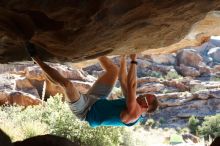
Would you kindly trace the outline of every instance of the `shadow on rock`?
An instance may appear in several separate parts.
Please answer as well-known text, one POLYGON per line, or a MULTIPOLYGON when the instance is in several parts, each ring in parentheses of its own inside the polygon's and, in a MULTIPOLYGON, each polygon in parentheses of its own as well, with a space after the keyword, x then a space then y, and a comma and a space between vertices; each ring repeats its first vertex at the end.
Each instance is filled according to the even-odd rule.
POLYGON ((65 138, 53 135, 40 135, 42 136, 37 136, 30 138, 27 139, 23 141, 18 141, 13 143, 14 145, 15 146, 80 146, 80 144, 73 142, 65 138))
POLYGON ((0 128, 0 146, 13 146, 10 139, 8 135, 6 135, 0 128))
POLYGON ((10 137, 6 134, 0 129, 0 146, 80 146, 80 144, 75 142, 73 142, 63 137, 61 137, 53 135, 45 135, 37 136, 30 138, 27 139, 22 141, 19 141, 12 143, 10 137))
POLYGON ((210 146, 220 146, 220 137, 217 137, 217 139, 216 137, 210 146))

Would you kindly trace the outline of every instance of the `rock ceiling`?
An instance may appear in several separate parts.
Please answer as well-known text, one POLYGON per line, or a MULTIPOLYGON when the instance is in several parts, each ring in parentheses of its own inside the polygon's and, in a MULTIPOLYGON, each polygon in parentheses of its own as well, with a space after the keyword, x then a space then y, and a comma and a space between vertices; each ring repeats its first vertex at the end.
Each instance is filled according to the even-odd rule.
POLYGON ((41 58, 48 61, 54 62, 58 61, 63 62, 67 61, 76 62, 93 58, 106 54, 111 55, 124 54, 128 54, 136 52, 142 52, 148 54, 173 52, 181 48, 191 45, 199 45, 203 40, 211 35, 220 35, 219 25, 220 27, 220 1, 216 0, 171 0, 167 1, 163 0, 36 0, 0 0, 0 63, 5 63, 15 61, 29 60, 29 58, 24 48, 24 42, 30 40, 36 45, 41 58))

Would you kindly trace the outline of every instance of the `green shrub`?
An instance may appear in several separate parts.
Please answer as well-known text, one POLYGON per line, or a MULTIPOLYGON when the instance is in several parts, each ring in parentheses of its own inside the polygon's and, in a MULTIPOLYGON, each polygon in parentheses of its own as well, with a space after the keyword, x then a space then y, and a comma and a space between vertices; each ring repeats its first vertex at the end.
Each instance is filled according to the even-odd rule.
POLYGON ((172 70, 168 72, 167 75, 166 75, 163 77, 167 80, 176 79, 180 79, 183 77, 177 73, 176 70, 172 70))
POLYGON ((200 122, 195 116, 191 116, 193 117, 190 117, 188 123, 188 127, 191 133, 195 135, 196 134, 197 134, 198 127, 200 123, 200 122))
POLYGON ((74 141, 75 141, 92 146, 118 146, 122 142, 122 138, 123 128, 110 127, 106 127, 92 128, 85 122, 79 121, 71 112, 67 104, 63 103, 59 94, 54 97, 50 99, 42 105, 34 106, 30 106, 26 108, 19 106, 10 106, 0 107, 0 116, 1 114, 0 123, 0 128, 4 130, 10 136, 13 141, 22 140, 33 136, 45 134, 52 134, 60 136, 65 137, 74 141))
POLYGON ((179 133, 184 134, 185 133, 189 133, 189 131, 190 133, 189 128, 185 128, 187 127, 180 129, 179 133))
POLYGON ((154 128, 157 124, 155 120, 151 118, 150 118, 145 122, 144 126, 145 124, 146 128, 154 128))
POLYGON ((210 135, 213 138, 220 136, 220 114, 218 114, 214 116, 209 116, 204 118, 204 121, 200 127, 199 125, 199 134, 203 135, 207 140, 210 135))

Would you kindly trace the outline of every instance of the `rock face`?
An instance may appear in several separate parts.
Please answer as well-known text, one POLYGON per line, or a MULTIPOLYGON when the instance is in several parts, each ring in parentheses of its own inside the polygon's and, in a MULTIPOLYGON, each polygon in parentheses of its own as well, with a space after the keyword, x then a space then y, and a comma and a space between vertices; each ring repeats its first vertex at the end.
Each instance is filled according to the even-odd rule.
MULTIPOLYGON (((12 105, 16 104, 24 106, 32 105, 36 105, 42 103, 42 100, 46 100, 48 97, 56 95, 58 93, 62 94, 64 93, 62 89, 58 86, 54 84, 46 79, 44 74, 41 69, 37 66, 32 64, 32 66, 28 65, 20 65, 14 66, 13 71, 10 66, 10 64, 8 67, 4 65, 0 66, 0 70, 4 70, 1 72, 3 72, 0 76, 1 81, 0 90, 0 105, 7 104, 12 105), (24 70, 19 70, 22 69, 24 70), (9 72, 6 71, 8 70, 9 72)), ((71 69, 66 66, 64 66, 56 64, 50 64, 51 66, 55 68, 66 78, 70 79, 76 87, 81 93, 86 93, 91 86, 92 82, 94 82, 95 78, 89 75, 85 72, 79 69, 71 69)))
POLYGON ((186 1, 172 0, 168 1, 136 0, 47 0, 32 1, 26 0, 2 0, 0 3, 0 38, 1 42, 0 53, 0 62, 17 61, 28 59, 27 55, 24 48, 24 41, 31 39, 32 42, 37 46, 41 56, 43 59, 55 62, 58 58, 60 62, 67 61, 72 61, 76 62, 80 60, 85 60, 107 54, 126 54, 134 52, 138 52, 148 50, 147 54, 158 53, 172 52, 185 46, 194 45, 202 42, 204 37, 219 34, 219 26, 220 22, 218 10, 220 6, 220 1, 216 0, 192 0, 186 1), (169 46, 176 43, 178 44, 170 48, 156 49, 159 48, 169 46), (192 33, 188 33, 190 29, 192 33), (210 27, 212 29, 207 31, 210 27))
MULTIPOLYGON (((214 49, 220 47, 220 37, 211 37, 211 39, 197 47, 189 47, 171 55, 162 55, 156 56, 142 55, 138 56, 137 75, 138 73, 137 88, 137 95, 141 94, 152 93, 156 95, 159 100, 160 109, 152 116, 158 121, 166 121, 163 126, 167 127, 184 127, 189 117, 193 115, 201 118, 205 116, 212 115, 220 113, 220 81, 220 72, 219 61, 215 59, 219 52, 214 49)), ((15 103, 26 106, 35 104, 35 100, 40 101, 37 105, 41 102, 40 98, 45 99, 52 95, 63 92, 61 88, 48 81, 40 68, 33 64, 26 64, 7 68, 5 65, 0 65, 0 70, 2 73, 0 76, 1 81, 0 88, 0 104, 6 103, 11 104, 15 103)), ((70 80, 81 93, 86 93, 91 87, 96 80, 104 71, 99 64, 96 64, 80 69, 71 68, 67 66, 50 63, 48 64, 57 69, 62 75, 70 80)), ((111 99, 121 97, 122 93, 120 89, 120 84, 116 82, 116 86, 113 90, 111 97, 111 99)), ((111 59, 115 64, 119 65, 120 59, 118 56, 111 59)), ((127 59, 128 64, 129 66, 131 60, 127 59)))
POLYGON ((17 105, 26 106, 33 105, 37 105, 43 102, 38 98, 35 96, 34 96, 31 94, 23 92, 12 91, 4 92, 1 91, 0 94, 0 105, 6 104, 9 105, 17 105))

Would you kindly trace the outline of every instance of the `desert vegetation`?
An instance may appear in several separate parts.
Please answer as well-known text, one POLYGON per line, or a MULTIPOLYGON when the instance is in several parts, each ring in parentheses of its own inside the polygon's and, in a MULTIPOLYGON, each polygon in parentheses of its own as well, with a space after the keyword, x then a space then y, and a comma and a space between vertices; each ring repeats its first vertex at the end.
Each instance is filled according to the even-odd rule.
MULTIPOLYGON (((24 107, 22 106, 0 106, 0 113, 1 116, 0 121, 0 128, 4 131, 11 137, 12 141, 17 141, 32 137, 37 135, 52 134, 67 138, 71 140, 79 143, 84 146, 84 145, 95 146, 140 146, 152 146, 159 143, 162 145, 170 145, 171 140, 175 142, 179 142, 183 139, 176 137, 176 135, 182 136, 180 135, 189 131, 194 134, 201 138, 205 137, 206 138, 220 136, 220 130, 219 123, 220 115, 213 116, 204 118, 202 122, 194 117, 190 118, 188 124, 188 128, 176 130, 171 128, 160 128, 160 125, 163 124, 163 119, 156 121, 150 118, 147 120, 142 122, 141 124, 131 128, 114 127, 110 127, 90 128, 87 123, 78 120, 71 112, 67 104, 63 102, 60 93, 55 96, 50 98, 45 102, 41 105, 24 107)), ((205 142, 200 140, 201 145, 205 142)))

